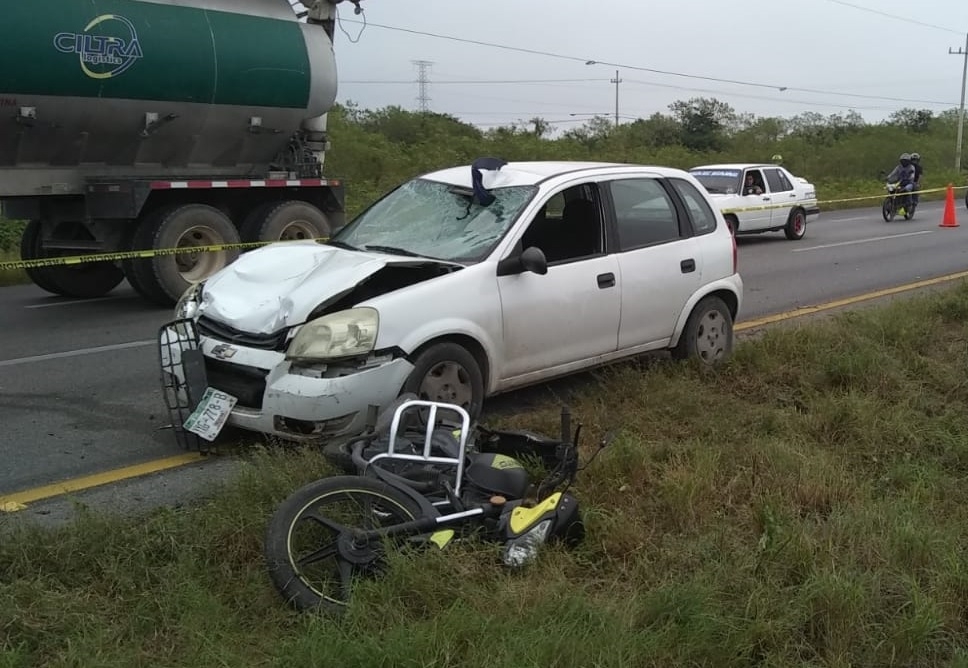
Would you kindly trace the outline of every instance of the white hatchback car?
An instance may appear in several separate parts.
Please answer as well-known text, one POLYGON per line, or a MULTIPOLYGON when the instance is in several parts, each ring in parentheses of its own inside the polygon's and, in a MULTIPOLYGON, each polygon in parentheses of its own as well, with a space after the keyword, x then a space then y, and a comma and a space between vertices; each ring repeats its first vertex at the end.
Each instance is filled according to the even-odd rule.
POLYGON ((795 176, 782 166, 771 164, 743 164, 698 165, 689 171, 706 189, 735 234, 749 234, 776 231, 783 231, 789 240, 803 239, 808 222, 817 219, 820 213, 815 187, 805 179, 795 176))
MULTIPOLYGON (((437 171, 406 182, 383 197, 326 242, 280 242, 252 251, 185 293, 176 307, 176 320, 161 330, 174 340, 178 322, 196 329, 207 385, 235 399, 226 424, 295 441, 356 434, 364 428, 369 407, 385 407, 404 391, 425 399, 459 404, 475 419, 488 396, 646 352, 667 349, 678 358, 697 358, 712 365, 729 358, 733 344, 733 324, 742 303, 743 285, 737 267, 735 240, 699 183, 685 171, 669 168, 602 163, 482 161, 437 171)), ((184 369, 162 351, 162 365, 184 382, 184 369)))

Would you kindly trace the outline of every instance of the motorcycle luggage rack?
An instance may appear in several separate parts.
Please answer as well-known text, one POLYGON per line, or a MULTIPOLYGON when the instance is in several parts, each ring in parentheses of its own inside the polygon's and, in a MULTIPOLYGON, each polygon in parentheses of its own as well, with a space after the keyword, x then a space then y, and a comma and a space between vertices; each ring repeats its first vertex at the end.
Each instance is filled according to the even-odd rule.
POLYGON ((456 473, 453 491, 456 496, 460 497, 466 454, 467 442, 470 434, 471 420, 466 410, 460 405, 414 399, 402 403, 394 412, 390 429, 387 451, 373 456, 368 460, 371 465, 380 460, 392 460, 456 466, 456 473), (423 454, 408 454, 396 451, 395 447, 403 416, 407 411, 429 407, 424 435, 423 454), (432 437, 438 426, 438 412, 446 412, 453 413, 460 417, 459 449, 457 458, 432 455, 432 437))
POLYGON ((204 439, 184 428, 185 421, 198 406, 207 387, 207 376, 197 328, 191 319, 178 319, 163 325, 158 332, 159 361, 163 394, 175 439, 179 446, 187 450, 194 450, 207 455, 213 448, 204 439))

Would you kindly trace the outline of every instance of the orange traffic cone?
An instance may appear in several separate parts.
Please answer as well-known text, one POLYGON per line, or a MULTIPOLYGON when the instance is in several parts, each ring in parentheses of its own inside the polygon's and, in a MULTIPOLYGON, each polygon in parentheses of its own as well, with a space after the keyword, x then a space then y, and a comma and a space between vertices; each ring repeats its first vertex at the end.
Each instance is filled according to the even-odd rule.
POLYGON ((948 184, 947 188, 946 201, 943 216, 943 220, 939 227, 960 227, 956 220, 953 186, 952 184, 948 184))

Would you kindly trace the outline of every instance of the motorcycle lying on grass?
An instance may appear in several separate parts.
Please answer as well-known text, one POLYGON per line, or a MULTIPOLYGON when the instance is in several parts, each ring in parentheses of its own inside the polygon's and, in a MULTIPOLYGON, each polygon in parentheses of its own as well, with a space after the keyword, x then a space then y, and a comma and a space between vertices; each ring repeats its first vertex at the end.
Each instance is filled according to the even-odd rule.
MULTIPOLYGON (((560 542, 573 547, 584 539, 584 527, 577 499, 568 491, 579 470, 578 441, 582 425, 571 432, 569 411, 562 409, 561 438, 553 439, 525 431, 503 431, 471 426, 469 415, 461 406, 403 397, 378 416, 369 415, 371 425, 363 435, 326 451, 348 474, 319 479, 293 492, 271 516, 266 531, 264 553, 271 581, 282 597, 296 610, 321 609, 339 615, 350 601, 353 578, 378 576, 384 568, 387 551, 409 548, 442 549, 454 542, 475 534, 502 545, 502 562, 516 568, 531 562, 542 544, 560 542), (519 459, 533 457, 552 469, 536 487, 519 459), (455 414, 457 422, 441 419, 440 414, 455 414)), ((609 432, 585 466, 614 438, 609 432)))
POLYGON ((898 215, 903 216, 905 220, 909 220, 913 218, 915 213, 916 204, 913 192, 907 192, 902 190, 899 182, 887 183, 885 187, 888 193, 882 204, 882 214, 885 222, 890 222, 898 215))

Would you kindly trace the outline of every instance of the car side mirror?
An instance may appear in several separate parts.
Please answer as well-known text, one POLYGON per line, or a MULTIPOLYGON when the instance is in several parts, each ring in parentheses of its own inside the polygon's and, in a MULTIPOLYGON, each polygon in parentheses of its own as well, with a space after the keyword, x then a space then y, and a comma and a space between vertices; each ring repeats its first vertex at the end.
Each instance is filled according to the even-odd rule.
POLYGON ((531 245, 518 255, 506 258, 498 263, 497 272, 497 276, 510 275, 520 273, 527 271, 540 275, 546 274, 548 269, 546 257, 541 249, 531 245))
POLYGON ((532 246, 525 249, 520 256, 521 265, 524 270, 532 272, 539 275, 545 275, 548 270, 546 257, 541 249, 534 246, 532 246))

